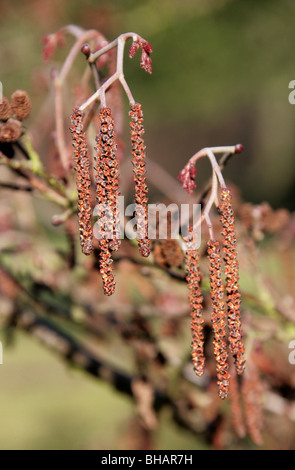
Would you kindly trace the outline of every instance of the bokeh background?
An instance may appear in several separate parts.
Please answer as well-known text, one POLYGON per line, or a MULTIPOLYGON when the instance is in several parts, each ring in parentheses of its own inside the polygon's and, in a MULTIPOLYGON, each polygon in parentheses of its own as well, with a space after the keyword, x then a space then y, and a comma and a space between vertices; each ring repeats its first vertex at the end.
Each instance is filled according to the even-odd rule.
MULTIPOLYGON (((138 57, 131 62, 126 56, 125 69, 127 81, 132 80, 133 95, 144 105, 146 140, 149 157, 160 164, 175 179, 189 157, 202 147, 242 143, 245 151, 232 160, 226 171, 227 178, 239 186, 243 199, 253 203, 268 201, 274 208, 285 207, 294 211, 295 171, 295 106, 289 103, 289 82, 295 79, 295 64, 294 53, 295 31, 294 25, 295 3, 291 0, 135 0, 86 0, 81 1, 58 0, 45 0, 0 1, 0 77, 5 95, 9 96, 17 88, 27 89, 33 102, 33 112, 26 125, 34 122, 48 92, 50 71, 53 66, 58 67, 66 53, 59 50, 49 65, 42 62, 41 38, 69 23, 100 30, 110 41, 124 31, 135 31, 152 44, 153 75, 146 74, 138 67, 138 57)), ((51 354, 20 333, 15 344, 5 352, 4 363, 0 368, 0 405, 1 411, 0 448, 111 448, 118 440, 125 421, 131 412, 131 404, 128 398, 121 397, 109 388, 66 368, 51 354)), ((194 449, 207 446, 184 431, 170 425, 165 427, 165 417, 158 431, 158 444, 160 448, 194 449)), ((206 164, 200 163, 199 182, 204 182, 209 174, 206 164)), ((159 188, 154 188, 151 196, 155 201, 160 195, 159 188)))

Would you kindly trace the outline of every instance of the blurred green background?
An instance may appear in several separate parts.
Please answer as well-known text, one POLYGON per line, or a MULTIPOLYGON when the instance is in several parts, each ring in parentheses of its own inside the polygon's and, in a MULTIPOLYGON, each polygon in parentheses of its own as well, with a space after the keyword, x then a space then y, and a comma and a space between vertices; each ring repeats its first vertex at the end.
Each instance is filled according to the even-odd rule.
MULTIPOLYGON (((289 82, 295 79, 295 60, 293 55, 295 3, 291 0, 144 0, 86 0, 82 1, 50 0, 2 1, 0 5, 0 65, 4 94, 8 96, 17 88, 27 89, 35 107, 27 125, 37 117, 38 105, 42 104, 48 91, 47 80, 52 66, 58 66, 65 55, 65 51, 59 51, 50 64, 43 65, 41 51, 41 38, 68 23, 74 23, 86 28, 97 28, 110 40, 125 31, 136 31, 153 45, 153 73, 150 77, 139 68, 137 56, 131 61, 126 57, 125 72, 136 100, 142 102, 145 115, 146 139, 149 157, 161 165, 175 178, 191 155, 204 146, 243 143, 245 151, 234 159, 226 170, 227 178, 240 186, 244 200, 256 203, 266 200, 274 207, 284 206, 294 210, 295 170, 295 138, 295 106, 289 103, 289 82)), ((112 448, 119 437, 120 427, 131 413, 131 402, 119 396, 108 387, 66 369, 50 354, 19 333, 19 340, 4 356, 4 364, 0 368, 0 405, 1 409, 0 448, 112 448)), ((187 449, 200 448, 201 444, 181 430, 164 427, 159 432, 159 447, 169 449, 187 449)), ((199 174, 200 184, 207 176, 206 167, 199 174)))
MULTIPOLYGON (((49 74, 52 64, 42 64, 40 38, 68 23, 76 23, 83 27, 100 29, 110 40, 122 32, 135 31, 150 41, 153 47, 153 73, 151 77, 138 67, 139 56, 132 61, 127 59, 125 65, 127 79, 131 80, 135 99, 144 105, 148 155, 163 165, 175 177, 190 156, 203 146, 243 143, 246 151, 230 164, 227 175, 241 187, 244 198, 257 203, 267 199, 274 207, 284 206, 294 209, 295 171, 294 148, 295 106, 289 103, 289 82, 295 79, 294 49, 295 33, 293 22, 295 15, 295 3, 291 0, 182 0, 146 0, 142 1, 124 0, 86 0, 82 2, 63 0, 27 1, 0 1, 1 78, 5 92, 10 93, 17 87, 26 88, 38 104, 44 96, 44 75, 49 74)), ((63 59, 63 50, 53 58, 53 65, 58 66, 58 59, 63 59)))

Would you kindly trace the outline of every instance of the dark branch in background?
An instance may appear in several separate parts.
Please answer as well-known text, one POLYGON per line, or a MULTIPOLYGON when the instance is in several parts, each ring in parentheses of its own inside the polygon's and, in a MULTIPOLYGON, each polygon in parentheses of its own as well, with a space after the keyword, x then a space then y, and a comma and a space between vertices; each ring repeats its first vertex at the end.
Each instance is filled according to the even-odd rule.
POLYGON ((31 192, 33 191, 33 187, 24 185, 12 183, 0 182, 0 187, 4 189, 7 189, 19 191, 31 192))
POLYGON ((27 151, 19 140, 15 141, 17 142, 14 142, 14 146, 18 148, 23 155, 27 160, 30 160, 30 157, 27 151))
MULTIPOLYGON (((119 371, 107 364, 81 345, 63 330, 48 320, 37 315, 31 311, 16 312, 11 320, 11 326, 24 331, 36 338, 45 346, 56 353, 68 364, 76 368, 108 383, 117 391, 133 398, 133 384, 140 379, 145 381, 145 379, 119 371)), ((154 400, 153 405, 154 410, 158 412, 165 406, 169 406, 172 410, 173 420, 179 425, 195 434, 198 434, 189 419, 189 406, 184 397, 180 405, 177 400, 158 390, 149 381, 149 387, 152 388, 154 400)))
POLYGON ((53 292, 49 286, 40 282, 35 282, 28 288, 24 287, 20 281, 18 280, 0 263, 0 273, 9 283, 13 283, 15 289, 25 296, 21 300, 21 306, 24 307, 24 300, 28 301, 30 308, 32 305, 34 311, 43 316, 48 315, 52 316, 58 319, 66 321, 79 328, 79 332, 82 329, 93 336, 97 339, 105 339, 111 328, 116 328, 116 332, 125 340, 132 342, 140 337, 144 342, 149 344, 153 349, 155 360, 159 361, 163 364, 166 360, 159 347, 156 340, 151 334, 145 320, 135 311, 132 313, 130 321, 122 320, 115 312, 101 313, 97 310, 93 311, 93 307, 87 304, 79 305, 85 313, 85 319, 83 323, 75 321, 71 313, 73 305, 78 306, 70 296, 65 298, 67 305, 58 301, 63 295, 56 291, 53 292), (46 300, 42 299, 44 291, 46 294, 46 300), (50 299, 47 298, 49 293, 50 299))
MULTIPOLYGON (((102 379, 110 384, 117 390, 128 395, 132 396, 132 382, 136 378, 128 374, 116 370, 99 359, 88 350, 82 346, 67 333, 49 320, 41 317, 31 311, 18 312, 12 317, 11 325, 25 331, 38 339, 47 347, 54 351, 69 364, 73 365, 97 378, 102 379)), ((170 402, 170 399, 165 395, 154 389, 154 405, 156 409, 160 409, 164 405, 170 402)))

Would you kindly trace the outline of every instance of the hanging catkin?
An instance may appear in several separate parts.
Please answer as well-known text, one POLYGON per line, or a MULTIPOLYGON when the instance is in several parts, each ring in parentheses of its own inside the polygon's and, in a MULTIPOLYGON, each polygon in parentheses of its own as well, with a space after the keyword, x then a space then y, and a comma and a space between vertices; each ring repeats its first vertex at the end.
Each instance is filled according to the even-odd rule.
POLYGON ((83 121, 84 113, 76 108, 72 111, 71 120, 71 126, 72 140, 74 151, 74 165, 76 173, 76 181, 78 196, 78 212, 79 222, 80 242, 83 254, 89 255, 92 251, 92 237, 91 210, 91 196, 90 191, 91 181, 89 169, 89 163, 87 153, 87 146, 85 133, 83 129, 83 121))
POLYGON ((133 157, 132 161, 135 186, 135 197, 137 225, 138 242, 140 253, 145 257, 149 256, 151 249, 148 237, 148 214, 147 203, 148 199, 147 196, 148 190, 146 182, 146 167, 145 148, 143 135, 144 133, 142 108, 140 104, 137 103, 131 107, 129 114, 131 118, 130 124, 131 134, 132 153, 133 157))

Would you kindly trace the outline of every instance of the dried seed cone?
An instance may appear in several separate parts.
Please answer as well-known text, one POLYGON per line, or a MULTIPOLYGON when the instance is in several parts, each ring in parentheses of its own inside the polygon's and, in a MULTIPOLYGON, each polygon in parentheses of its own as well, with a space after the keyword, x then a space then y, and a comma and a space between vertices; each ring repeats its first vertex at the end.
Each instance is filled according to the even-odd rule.
POLYGON ((212 319, 212 325, 214 333, 214 338, 213 342, 214 348, 214 354, 216 359, 217 379, 217 383, 219 387, 219 396, 223 399, 227 397, 229 389, 229 382, 230 376, 229 372, 227 346, 225 339, 226 337, 226 307, 224 299, 224 289, 221 277, 221 261, 220 246, 218 240, 209 240, 207 243, 209 262, 209 272, 211 292, 211 298, 213 306, 212 319))
POLYGON ((0 104, 0 120, 7 121, 5 120, 9 119, 12 113, 11 106, 7 98, 3 96, 2 101, 0 104))
POLYGON ((76 175, 76 180, 78 195, 78 210, 79 222, 80 242, 83 254, 90 255, 93 249, 92 244, 93 231, 91 221, 91 195, 90 191, 91 181, 88 156, 87 155, 87 146, 85 133, 83 129, 83 121, 84 113, 75 108, 71 116, 71 123, 72 143, 74 150, 74 160, 76 175))
POLYGON ((234 357, 236 369, 238 374, 242 374, 245 367, 245 350, 242 341, 240 304, 239 281, 239 267, 237 257, 236 242, 236 236, 234 222, 234 217, 231 200, 231 191, 226 188, 221 191, 221 202, 219 209, 221 218, 222 228, 223 257, 225 264, 226 288, 227 295, 228 317, 229 336, 230 350, 234 357))
POLYGON ((148 237, 148 212, 147 203, 148 199, 147 196, 148 190, 146 182, 146 173, 145 150, 144 140, 143 136, 144 132, 143 121, 143 112, 140 104, 136 103, 131 108, 129 114, 131 118, 130 124, 132 151, 133 158, 132 160, 135 186, 135 204, 138 205, 136 212, 137 222, 138 243, 140 252, 145 257, 149 256, 151 249, 148 237))
POLYGON ((100 216, 107 219, 101 228, 100 238, 109 238, 109 246, 111 250, 117 250, 121 243, 119 238, 120 230, 119 205, 119 173, 117 157, 117 146, 115 142, 114 122, 110 108, 101 108, 99 117, 100 119, 100 131, 96 138, 97 146, 96 181, 97 195, 96 193, 97 204, 101 205, 102 211, 100 216))
POLYGON ((22 127, 20 121, 10 118, 4 123, 0 123, 0 141, 8 143, 15 142, 21 137, 22 131, 22 127))
POLYGON ((11 105, 12 111, 14 115, 17 119, 22 120, 28 117, 31 111, 31 102, 29 97, 26 91, 21 90, 17 90, 12 94, 11 99, 11 105))
POLYGON ((192 342, 192 360, 195 372, 199 376, 203 375, 205 366, 204 347, 204 338, 203 327, 204 321, 202 317, 202 313, 203 305, 202 307, 203 298, 201 294, 200 285, 199 254, 197 249, 191 249, 189 241, 187 244, 187 250, 185 256, 186 272, 186 276, 189 292, 189 299, 191 310, 191 320, 192 342))

